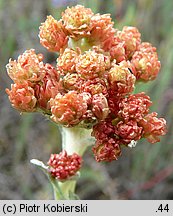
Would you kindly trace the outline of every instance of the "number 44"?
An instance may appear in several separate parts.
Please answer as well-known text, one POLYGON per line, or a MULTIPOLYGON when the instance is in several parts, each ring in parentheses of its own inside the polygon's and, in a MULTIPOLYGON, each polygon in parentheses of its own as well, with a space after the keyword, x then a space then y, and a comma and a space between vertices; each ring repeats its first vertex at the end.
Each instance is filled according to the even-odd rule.
POLYGON ((169 211, 168 204, 165 205, 165 206, 162 204, 160 204, 158 208, 158 212, 159 211, 163 212, 161 211, 167 211, 168 212, 169 211))

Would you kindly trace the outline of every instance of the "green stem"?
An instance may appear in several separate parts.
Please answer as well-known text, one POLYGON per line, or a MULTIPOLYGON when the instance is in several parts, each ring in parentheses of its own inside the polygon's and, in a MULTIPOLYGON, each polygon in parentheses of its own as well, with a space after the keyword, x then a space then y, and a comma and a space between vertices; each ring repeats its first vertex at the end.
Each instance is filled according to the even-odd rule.
MULTIPOLYGON (((70 195, 75 193, 76 181, 77 180, 69 180, 64 182, 59 182, 59 188, 61 191, 63 195, 64 199, 71 199, 70 195)), ((62 196, 59 192, 58 190, 54 195, 54 196, 56 200, 60 200, 62 196)))
POLYGON ((60 187, 59 183, 56 179, 51 177, 48 175, 48 177, 53 187, 54 195, 54 199, 57 200, 65 200, 66 198, 65 194, 63 193, 60 187))
POLYGON ((86 129, 82 128, 72 127, 74 128, 67 128, 63 127, 62 130, 62 148, 67 151, 68 154, 78 153, 81 157, 83 155, 88 146, 93 144, 93 140, 91 136, 91 130, 86 129))

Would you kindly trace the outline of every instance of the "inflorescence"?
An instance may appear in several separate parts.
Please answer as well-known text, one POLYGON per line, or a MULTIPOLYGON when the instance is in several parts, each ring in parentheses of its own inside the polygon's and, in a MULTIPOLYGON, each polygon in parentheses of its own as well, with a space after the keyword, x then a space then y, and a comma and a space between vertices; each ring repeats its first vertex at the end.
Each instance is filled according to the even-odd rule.
MULTIPOLYGON (((149 96, 142 92, 137 94, 133 94, 135 84, 141 80, 143 84, 156 78, 160 69, 160 62, 155 48, 150 43, 141 41, 141 35, 136 27, 125 26, 121 31, 114 28, 114 24, 109 14, 102 15, 93 13, 91 9, 78 5, 67 9, 62 14, 62 18, 58 21, 51 16, 48 16, 45 22, 41 24, 39 36, 40 42, 47 50, 60 53, 57 59, 56 68, 47 63, 43 63, 43 54, 36 54, 34 49, 27 50, 15 60, 10 60, 7 66, 7 73, 14 82, 11 86, 11 90, 7 89, 6 91, 9 96, 12 106, 22 112, 31 112, 40 111, 49 116, 52 121, 65 127, 73 127, 77 126, 81 128, 92 129, 92 134, 95 138, 96 142, 93 148, 93 152, 97 161, 109 161, 116 160, 121 154, 121 150, 122 146, 131 146, 142 138, 146 138, 150 143, 160 142, 160 136, 165 135, 166 131, 166 121, 162 118, 158 118, 155 112, 149 113, 149 109, 152 103, 149 96)), ((57 177, 63 179, 65 175, 71 175, 68 168, 66 174, 50 170, 57 177)), ((52 155, 48 163, 53 166, 59 157, 52 155)))
POLYGON ((75 153, 71 154, 73 155, 68 155, 66 151, 64 150, 58 154, 51 154, 50 158, 48 162, 49 167, 49 171, 53 177, 62 181, 68 179, 73 176, 75 176, 80 169, 81 167, 82 162, 82 158, 78 155, 75 153))

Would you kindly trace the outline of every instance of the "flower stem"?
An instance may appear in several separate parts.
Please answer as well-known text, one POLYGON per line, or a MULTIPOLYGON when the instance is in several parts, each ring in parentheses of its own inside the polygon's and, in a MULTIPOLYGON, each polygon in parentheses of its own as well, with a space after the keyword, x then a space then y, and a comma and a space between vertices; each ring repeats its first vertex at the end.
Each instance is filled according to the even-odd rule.
POLYGON ((81 157, 82 156, 87 148, 87 147, 93 143, 93 140, 91 136, 91 130, 89 130, 81 128, 74 127, 72 128, 67 128, 63 127, 62 130, 62 148, 67 151, 68 154, 78 153, 81 157))

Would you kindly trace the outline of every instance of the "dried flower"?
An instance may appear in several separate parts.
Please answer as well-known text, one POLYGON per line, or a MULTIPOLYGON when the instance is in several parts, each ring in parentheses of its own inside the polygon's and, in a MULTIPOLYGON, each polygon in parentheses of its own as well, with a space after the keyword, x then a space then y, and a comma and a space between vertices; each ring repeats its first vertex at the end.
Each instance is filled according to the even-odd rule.
POLYGON ((90 23, 91 21, 91 17, 93 16, 93 12, 88 8, 84 8, 86 7, 79 5, 74 6, 76 7, 67 8, 63 14, 62 12, 62 17, 63 23, 70 37, 75 38, 73 39, 77 40, 90 34, 91 27, 92 27, 90 23))
POLYGON ((136 80, 134 75, 129 71, 129 69, 123 66, 123 62, 122 61, 120 65, 114 64, 113 65, 108 73, 108 80, 110 84, 110 87, 114 93, 118 96, 128 95, 130 93, 134 90, 134 85, 136 80))
POLYGON ((131 95, 130 94, 127 98, 121 99, 123 100, 119 103, 119 107, 120 109, 118 115, 122 118, 127 122, 130 120, 128 119, 135 119, 136 121, 140 121, 144 116, 144 115, 148 114, 149 110, 150 105, 151 107, 152 102, 150 101, 150 97, 148 96, 143 92, 140 93, 131 95))
POLYGON ((60 94, 58 94, 55 98, 50 100, 50 103, 52 115, 51 118, 54 122, 62 124, 68 127, 76 125, 82 120, 82 116, 84 115, 87 110, 87 103, 83 98, 82 94, 79 94, 75 91, 70 91, 63 96, 60 94))
POLYGON ((143 127, 144 132, 143 137, 144 137, 151 143, 155 143, 160 141, 160 137, 158 136, 162 136, 165 135, 167 131, 166 128, 166 120, 163 118, 157 118, 157 114, 156 112, 152 112, 144 117, 139 123, 141 127, 143 127))
POLYGON ((119 144, 115 142, 115 140, 111 138, 110 140, 106 141, 105 142, 100 140, 98 141, 96 141, 96 143, 92 150, 93 150, 94 155, 97 162, 104 161, 105 161, 109 162, 113 160, 117 160, 118 158, 121 154, 121 149, 119 144))
POLYGON ((106 51, 109 51, 110 48, 114 39, 114 37, 116 30, 113 28, 114 22, 112 22, 112 20, 110 16, 110 14, 106 14, 102 15, 98 14, 94 14, 96 15, 92 16, 91 21, 92 30, 91 31, 90 41, 100 45, 101 43, 101 47, 106 51))
POLYGON ((146 81, 154 80, 157 76, 160 69, 161 65, 156 52, 156 48, 154 47, 152 47, 152 45, 148 43, 142 43, 140 47, 139 45, 139 50, 135 52, 133 56, 131 61, 132 63, 135 67, 137 74, 136 73, 136 78, 141 80, 146 81))
POLYGON ((61 74, 74 73, 76 70, 76 64, 78 53, 73 50, 69 48, 66 48, 62 53, 61 51, 59 58, 57 60, 57 64, 58 70, 59 70, 63 73, 61 74))
POLYGON ((93 130, 91 135, 95 137, 98 140, 106 141, 113 137, 114 137, 115 131, 115 127, 116 126, 112 125, 112 120, 111 118, 107 118, 103 121, 98 122, 95 126, 94 124, 93 130))
POLYGON ((45 22, 40 26, 40 31, 39 35, 40 39, 40 43, 46 48, 50 51, 57 52, 59 52, 61 48, 63 48, 66 44, 67 46, 68 38, 65 31, 61 20, 59 21, 55 20, 52 16, 47 16, 47 18, 45 22))
POLYGON ((29 49, 31 50, 26 50, 23 54, 18 57, 17 62, 16 60, 12 61, 10 58, 9 62, 6 67, 7 68, 7 72, 11 79, 16 83, 21 83, 21 84, 26 81, 29 81, 30 83, 34 83, 39 81, 44 77, 45 71, 44 65, 42 61, 43 59, 43 55, 41 54, 36 54, 34 49, 29 49))
POLYGON ((82 78, 89 79, 93 79, 97 77, 102 77, 106 69, 108 69, 110 66, 110 59, 109 57, 102 54, 98 53, 97 52, 93 50, 94 51, 88 50, 90 51, 87 51, 83 54, 79 55, 79 57, 76 65, 76 69, 77 73, 81 75, 82 78))
POLYGON ((36 106, 37 100, 34 94, 34 92, 33 88, 32 88, 26 84, 12 84, 11 86, 11 90, 7 89, 6 88, 6 92, 9 96, 9 99, 13 107, 17 109, 21 112, 32 112, 36 111, 36 106))
POLYGON ((53 177, 61 181, 66 180, 73 176, 75 176, 78 171, 80 170, 82 163, 82 159, 78 154, 74 153, 72 155, 68 155, 66 151, 64 150, 58 154, 51 154, 50 158, 48 162, 49 167, 49 171, 53 177))
POLYGON ((122 121, 118 122, 118 124, 116 126, 115 132, 117 136, 121 139, 122 144, 129 144, 132 140, 136 141, 140 139, 142 137, 143 129, 142 127, 138 126, 137 122, 134 120, 130 120, 126 123, 125 123, 122 121))
POLYGON ((124 42, 125 54, 126 52, 127 59, 130 59, 134 53, 137 49, 139 45, 141 42, 141 35, 136 27, 129 26, 125 26, 122 31, 118 31, 117 33, 117 37, 123 42, 124 42))

